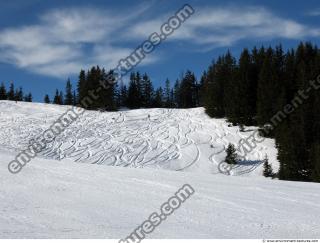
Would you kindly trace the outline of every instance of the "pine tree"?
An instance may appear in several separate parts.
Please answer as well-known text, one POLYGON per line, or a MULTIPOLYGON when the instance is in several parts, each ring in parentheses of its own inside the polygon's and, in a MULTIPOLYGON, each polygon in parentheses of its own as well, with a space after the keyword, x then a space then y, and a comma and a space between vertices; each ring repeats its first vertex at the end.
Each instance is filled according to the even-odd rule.
POLYGON ((15 90, 13 82, 11 82, 10 85, 9 90, 7 95, 8 99, 9 100, 14 101, 15 99, 15 90))
POLYGON ((60 91, 59 96, 60 105, 63 105, 64 103, 64 96, 62 91, 60 91))
POLYGON ((7 100, 8 96, 7 98, 7 93, 6 88, 4 84, 5 83, 1 83, 0 90, 0 100, 7 100))
POLYGON ((150 108, 152 105, 152 101, 154 93, 154 91, 152 83, 148 75, 145 73, 142 78, 141 85, 142 86, 141 89, 142 94, 141 95, 143 102, 142 100, 142 105, 145 107, 150 108))
MULTIPOLYGON (((139 72, 135 73, 136 72, 132 72, 130 76, 130 79, 128 91, 128 100, 127 98, 128 107, 134 109, 142 107, 145 99, 144 100, 142 96, 143 88, 143 83, 139 72)), ((147 92, 146 89, 145 92, 147 92)))
POLYGON ((73 90, 73 106, 76 106, 78 103, 76 92, 77 91, 73 90))
POLYGON ((79 76, 77 87, 77 94, 78 92, 77 103, 80 104, 81 104, 81 102, 88 93, 87 84, 87 78, 86 74, 84 70, 81 70, 79 76))
POLYGON ((32 102, 32 100, 33 98, 31 93, 29 93, 24 97, 24 101, 27 102, 32 102))
POLYGON ((138 107, 142 107, 143 103, 142 90, 143 92, 142 87, 142 80, 141 76, 139 72, 136 72, 135 81, 137 89, 137 105, 138 107))
POLYGON ((50 99, 48 94, 46 94, 44 98, 44 102, 47 104, 51 103, 50 99))
POLYGON ((63 96, 61 91, 59 92, 57 88, 55 94, 53 101, 53 104, 62 105, 63 103, 63 96))
POLYGON ((171 103, 172 103, 170 99, 170 91, 171 93, 170 80, 168 79, 166 79, 164 92, 165 96, 165 106, 166 108, 170 108, 171 107, 171 103))
POLYGON ((199 87, 199 106, 205 106, 206 102, 207 88, 208 88, 207 79, 208 81, 207 74, 207 73, 208 72, 204 71, 201 77, 199 87))
POLYGON ((140 93, 139 88, 136 81, 136 77, 135 73, 131 73, 129 86, 128 91, 128 100, 127 98, 128 107, 132 109, 140 108, 141 107, 140 104, 141 104, 140 99, 140 93))
POLYGON ((170 108, 174 108, 175 106, 174 100, 175 100, 174 94, 174 90, 175 89, 171 88, 170 93, 170 108))
POLYGON ((257 112, 257 93, 259 76, 262 68, 265 56, 265 50, 262 46, 259 50, 255 47, 254 47, 251 55, 252 61, 251 66, 252 64, 251 73, 251 88, 250 92, 249 105, 252 109, 253 118, 252 119, 252 125, 257 125, 257 118, 256 120, 257 112))
POLYGON ((235 146, 233 144, 229 144, 226 150, 227 156, 226 154, 225 162, 229 164, 237 164, 237 159, 238 155, 237 157, 235 146))
MULTIPOLYGON (((83 97, 81 95, 81 99, 82 98, 86 97, 90 91, 95 90, 95 88, 99 86, 99 80, 101 80, 101 71, 99 66, 96 67, 94 66, 87 72, 86 79, 82 92, 83 97)), ((101 100, 101 96, 100 95, 100 99, 91 99, 91 101, 89 104, 88 103, 86 108, 89 109, 97 109, 101 108, 102 104, 101 100)))
POLYGON ((178 107, 185 108, 191 108, 196 107, 197 102, 196 83, 196 79, 193 73, 189 70, 188 70, 183 77, 183 78, 181 81, 179 89, 179 96, 180 106, 178 107))
POLYGON ((16 89, 14 96, 14 100, 17 101, 23 101, 24 96, 23 93, 22 87, 18 88, 20 89, 16 89))
POLYGON ((313 164, 313 168, 311 177, 314 182, 320 182, 320 145, 319 143, 317 144, 313 144, 311 151, 311 157, 313 164))
POLYGON ((120 92, 119 90, 120 96, 120 100, 119 105, 123 107, 127 107, 128 92, 127 89, 126 85, 124 85, 122 80, 121 79, 120 88, 120 92))
POLYGON ((258 125, 263 126, 270 121, 270 119, 274 114, 273 106, 274 102, 275 84, 276 80, 275 79, 275 71, 273 65, 273 61, 274 55, 273 51, 270 47, 267 51, 263 65, 260 73, 258 85, 257 115, 258 119, 258 125))
POLYGON ((217 62, 213 62, 210 66, 207 73, 207 80, 206 82, 208 86, 207 89, 206 93, 205 106, 206 111, 209 116, 219 118, 225 117, 225 107, 224 103, 225 97, 225 79, 223 76, 222 68, 224 64, 224 58, 220 56, 217 60, 217 62))
POLYGON ((163 89, 160 87, 156 90, 153 104, 153 107, 158 108, 162 108, 164 106, 163 97, 163 89))
POLYGON ((173 91, 174 95, 174 105, 176 108, 181 107, 180 104, 181 106, 180 97, 180 83, 178 79, 177 79, 175 83, 173 91))
MULTIPOLYGON (((116 96, 117 96, 116 91, 118 88, 118 84, 113 82, 114 83, 109 83, 109 88, 106 90, 102 91, 102 96, 105 97, 105 103, 104 103, 107 110, 112 111, 113 111, 117 110, 116 101, 115 102, 116 96)), ((103 78, 104 82, 108 82, 108 78, 110 77, 114 77, 112 78, 114 81, 115 77, 113 71, 110 70, 107 74, 104 74, 104 69, 103 72, 103 78)))
MULTIPOLYGON (((316 90, 314 96, 315 94, 315 98, 313 101, 313 108, 312 112, 314 115, 312 125, 313 125, 312 130, 313 137, 312 138, 312 142, 310 146, 311 148, 310 154, 310 158, 312 166, 312 180, 315 182, 320 182, 320 90, 316 90)), ((319 59, 315 59, 319 67, 320 64, 320 54, 318 55, 319 59)))
POLYGON ((256 84, 257 80, 254 79, 253 69, 253 65, 251 60, 251 56, 248 50, 245 48, 240 57, 239 64, 239 68, 237 69, 237 73, 234 86, 233 84, 234 105, 235 107, 233 111, 233 120, 237 123, 248 125, 254 124, 253 120, 256 113, 256 109, 255 104, 256 100, 256 84))
POLYGON ((230 52, 229 50, 225 56, 224 55, 223 61, 220 72, 219 78, 223 84, 224 95, 223 99, 223 103, 225 114, 225 116, 229 119, 236 116, 234 103, 236 102, 237 92, 236 88, 234 85, 236 77, 238 73, 238 72, 235 59, 230 52))
POLYGON ((273 177, 274 175, 271 164, 269 164, 268 158, 266 154, 264 161, 263 159, 263 168, 264 168, 263 172, 263 176, 268 177, 273 177))
MULTIPOLYGON (((245 48, 241 54, 238 64, 229 52, 225 55, 221 56, 209 66, 208 70, 203 74, 200 83, 200 100, 204 105, 207 114, 212 117, 225 117, 230 121, 239 125, 257 125, 261 127, 270 122, 273 126, 272 130, 266 131, 261 135, 275 138, 278 151, 278 159, 280 163, 280 168, 277 174, 281 180, 319 181, 320 133, 320 89, 310 88, 310 80, 314 80, 319 75, 320 65, 320 52, 318 48, 310 43, 302 43, 294 50, 290 50, 284 55, 281 45, 265 50, 263 46, 259 50, 254 47, 251 53, 245 48), (308 94, 307 98, 302 98, 302 91, 308 94), (294 104, 294 108, 290 109, 290 104, 294 104), (289 114, 283 117, 284 112, 289 114), (296 98, 299 93, 300 100, 296 98)), ((179 88, 179 92, 184 90, 179 88)))
POLYGON ((73 105, 73 100, 74 98, 72 92, 72 85, 70 79, 68 79, 66 84, 66 88, 64 102, 65 105, 73 105))

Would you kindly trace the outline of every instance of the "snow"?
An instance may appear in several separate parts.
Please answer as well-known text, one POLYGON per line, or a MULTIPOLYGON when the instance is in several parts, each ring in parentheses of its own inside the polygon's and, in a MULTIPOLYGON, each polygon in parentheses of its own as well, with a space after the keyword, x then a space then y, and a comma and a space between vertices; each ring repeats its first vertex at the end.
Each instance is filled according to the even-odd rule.
MULTIPOLYGON (((58 160, 68 159, 77 162, 139 168, 151 168, 190 172, 201 172, 211 174, 219 173, 217 165, 225 159, 225 149, 229 143, 238 144, 241 139, 249 137, 257 128, 248 128, 249 132, 240 132, 238 127, 229 127, 224 119, 210 119, 204 112, 203 107, 195 109, 142 109, 138 110, 102 113, 94 111, 87 111, 50 144, 46 150, 39 156, 43 158, 58 160)), ((19 102, 0 101, 0 125, 1 129, 0 138, 0 146, 16 153, 27 148, 29 144, 29 140, 37 137, 52 124, 64 112, 71 107, 19 102)), ((233 171, 233 175, 253 176, 262 175, 261 161, 267 154, 275 170, 277 170, 278 166, 274 141, 267 138, 263 143, 259 143, 256 148, 247 157, 247 162, 240 165, 233 171)))
MULTIPOLYGON (((224 120, 209 119, 201 108, 184 110, 151 109, 103 113, 91 111, 86 113, 51 144, 49 149, 26 165, 20 173, 13 175, 8 172, 7 165, 21 149, 25 149, 29 139, 50 126, 50 124, 69 107, 29 103, 0 101, 0 238, 124 238, 142 223, 183 185, 189 183, 195 190, 195 194, 191 197, 152 233, 147 238, 319 238, 320 212, 320 185, 315 183, 291 182, 267 179, 261 176, 261 165, 242 165, 247 173, 239 173, 235 170, 234 176, 228 176, 218 173, 217 164, 224 155, 223 148, 230 142, 235 143, 242 137, 249 136, 250 132, 241 133, 237 127, 229 127, 224 120)), ((269 139, 258 145, 257 150, 248 155, 248 160, 260 160, 266 152, 274 166, 278 165, 273 140, 269 139)))

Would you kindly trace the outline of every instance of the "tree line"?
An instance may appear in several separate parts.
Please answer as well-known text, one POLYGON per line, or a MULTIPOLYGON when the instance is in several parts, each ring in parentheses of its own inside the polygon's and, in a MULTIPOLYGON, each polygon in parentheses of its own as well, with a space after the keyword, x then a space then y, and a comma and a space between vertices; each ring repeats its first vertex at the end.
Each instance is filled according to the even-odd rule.
POLYGON ((47 93, 44 98, 44 103, 48 103, 47 104, 51 103, 59 105, 72 105, 76 106, 77 104, 77 98, 76 91, 72 89, 72 85, 70 79, 68 79, 66 83, 65 93, 62 92, 64 91, 58 91, 60 90, 56 89, 53 100, 51 100, 49 95, 47 93))
POLYGON ((9 87, 6 87, 4 83, 1 83, 0 88, 0 100, 4 100, 19 101, 32 102, 32 95, 30 92, 26 94, 24 94, 22 87, 16 88, 13 82, 11 82, 9 87))
POLYGON ((169 79, 166 79, 164 87, 159 87, 155 89, 149 77, 146 73, 142 75, 138 72, 131 73, 130 77, 130 81, 128 87, 121 82, 120 85, 118 97, 118 106, 125 106, 131 108, 139 108, 143 107, 148 108, 191 108, 199 106, 199 85, 195 77, 194 73, 188 70, 183 74, 181 78, 176 80, 172 88, 171 83, 169 79))
POLYGON ((275 138, 280 166, 278 177, 285 180, 314 181, 320 183, 320 90, 310 85, 310 81, 315 80, 320 73, 320 52, 318 48, 310 43, 301 43, 297 48, 284 52, 281 46, 249 50, 244 48, 238 60, 231 55, 230 51, 213 61, 201 78, 203 83, 201 95, 207 114, 212 117, 220 118, 225 117, 234 125, 247 126, 255 125, 260 127, 261 135, 267 137, 275 138), (288 117, 281 113, 284 109, 290 109, 288 117), (267 125, 276 119, 278 120, 276 126, 267 125), (296 97, 307 90, 309 92, 302 97, 296 97), (288 105, 294 102, 298 105, 293 107, 288 105))
MULTIPOLYGON (((108 84, 108 89, 101 89, 96 99, 92 100, 85 108, 95 110, 102 110, 113 111, 123 107, 127 107, 131 109, 144 108, 191 108, 199 106, 200 102, 200 85, 197 81, 195 75, 190 71, 186 71, 181 77, 175 81, 174 85, 167 79, 164 87, 155 88, 148 74, 141 75, 139 71, 130 73, 130 80, 128 84, 124 84, 122 80, 118 83, 108 84)), ((82 102, 91 90, 98 90, 102 83, 107 83, 107 79, 110 78, 111 71, 106 71, 98 66, 94 66, 88 71, 81 70, 79 76, 76 89, 73 89, 70 79, 66 84, 65 92, 56 90, 53 100, 50 99, 49 95, 45 95, 44 100, 45 103, 52 103, 62 105, 72 105, 83 106, 82 102)))

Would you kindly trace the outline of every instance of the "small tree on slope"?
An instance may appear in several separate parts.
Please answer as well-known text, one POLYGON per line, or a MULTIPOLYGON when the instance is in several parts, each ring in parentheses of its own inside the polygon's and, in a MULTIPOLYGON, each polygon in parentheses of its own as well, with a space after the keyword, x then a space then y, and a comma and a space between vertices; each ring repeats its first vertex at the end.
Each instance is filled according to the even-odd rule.
POLYGON ((263 175, 266 177, 273 177, 274 175, 271 164, 269 163, 267 155, 266 155, 264 160, 264 164, 263 167, 264 165, 263 175))
POLYGON ((50 99, 48 94, 46 94, 44 98, 44 102, 48 104, 51 103, 50 99))
POLYGON ((229 144, 226 150, 227 155, 225 159, 225 162, 229 164, 237 164, 237 156, 235 146, 233 144, 229 144))

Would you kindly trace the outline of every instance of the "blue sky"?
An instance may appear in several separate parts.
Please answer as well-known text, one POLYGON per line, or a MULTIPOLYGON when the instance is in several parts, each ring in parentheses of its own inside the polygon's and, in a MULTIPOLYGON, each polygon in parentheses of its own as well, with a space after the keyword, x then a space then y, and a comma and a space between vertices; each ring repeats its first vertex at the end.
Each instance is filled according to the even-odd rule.
POLYGON ((229 49, 236 57, 244 47, 252 48, 254 46, 282 44, 285 49, 294 47, 301 41, 311 41, 319 46, 320 29, 319 25, 320 15, 320 4, 318 0, 298 1, 282 1, 278 0, 258 1, 249 0, 231 1, 200 0, 194 1, 171 1, 167 0, 149 1, 131 1, 127 0, 107 1, 94 0, 90 1, 74 0, 55 1, 35 0, 12 0, 5 2, 1 0, 0 7, 0 81, 8 84, 12 79, 17 86, 23 86, 25 91, 32 91, 35 101, 42 101, 44 94, 49 93, 51 97, 55 88, 64 89, 65 82, 69 77, 75 83, 80 69, 86 69, 93 65, 99 65, 108 69, 113 68, 120 59, 124 58, 148 37, 153 32, 159 31, 160 26, 182 6, 187 2, 194 8, 195 14, 153 52, 136 69, 148 73, 156 85, 163 84, 167 77, 173 82, 184 70, 191 69, 199 77, 212 60, 229 49))

